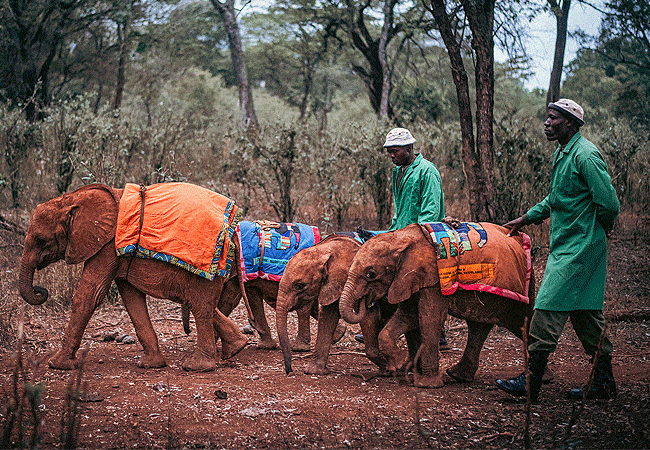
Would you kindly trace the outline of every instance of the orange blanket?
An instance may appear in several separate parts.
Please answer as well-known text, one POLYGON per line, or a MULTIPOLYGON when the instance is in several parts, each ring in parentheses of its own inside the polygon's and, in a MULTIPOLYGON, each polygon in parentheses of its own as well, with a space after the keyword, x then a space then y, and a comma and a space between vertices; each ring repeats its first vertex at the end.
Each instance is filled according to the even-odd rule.
POLYGON ((235 256, 235 248, 232 242, 232 236, 240 219, 240 212, 232 200, 209 190, 187 183, 165 183, 144 187, 144 212, 142 226, 140 226, 141 200, 141 187, 134 184, 128 184, 120 201, 116 235, 116 248, 118 255, 134 255, 138 257, 162 260, 181 267, 210 280, 217 276, 225 277, 229 275, 235 256))
POLYGON ((458 288, 488 292, 504 297, 528 303, 528 290, 532 268, 530 253, 531 242, 529 237, 522 233, 509 237, 507 229, 491 223, 462 223, 455 229, 444 223, 436 223, 424 224, 437 246, 438 258, 437 262, 442 294, 447 295, 453 294, 458 288))

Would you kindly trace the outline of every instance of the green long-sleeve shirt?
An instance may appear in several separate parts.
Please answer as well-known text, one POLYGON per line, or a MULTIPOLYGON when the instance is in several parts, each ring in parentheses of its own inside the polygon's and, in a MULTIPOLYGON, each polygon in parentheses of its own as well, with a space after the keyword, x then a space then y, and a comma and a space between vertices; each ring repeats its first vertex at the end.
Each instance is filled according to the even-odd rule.
POLYGON ((434 164, 424 159, 421 154, 417 154, 416 160, 405 168, 399 187, 397 184, 400 166, 394 167, 392 186, 394 201, 394 207, 395 211, 389 231, 400 229, 414 223, 440 222, 445 216, 444 201, 440 174, 434 164))
POLYGON ((606 272, 606 232, 612 229, 619 211, 619 202, 607 171, 607 166, 601 154, 594 144, 584 138, 577 132, 563 150, 560 146, 555 152, 551 185, 549 195, 526 213, 529 220, 537 224, 550 217, 550 250, 543 279, 540 286, 535 305, 536 309, 559 311, 586 310, 599 310, 603 307, 606 272))

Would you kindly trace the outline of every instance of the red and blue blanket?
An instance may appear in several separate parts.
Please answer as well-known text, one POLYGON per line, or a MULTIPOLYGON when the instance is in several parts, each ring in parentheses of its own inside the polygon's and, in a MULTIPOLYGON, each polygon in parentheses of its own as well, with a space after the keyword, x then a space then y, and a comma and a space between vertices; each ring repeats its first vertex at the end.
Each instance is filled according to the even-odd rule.
POLYGON ((234 202, 226 197, 201 187, 186 183, 165 183, 144 187, 128 183, 120 200, 115 243, 117 255, 133 255, 140 258, 161 260, 180 267, 212 281, 216 276, 228 277, 236 257, 236 249, 231 238, 240 219, 241 214, 234 202))
POLYGON ((263 222, 241 221, 237 227, 237 231, 241 244, 240 263, 245 282, 257 278, 279 281, 289 260, 302 249, 307 248, 319 242, 321 238, 318 228, 300 223, 283 223, 263 222))
POLYGON ((524 302, 529 303, 528 291, 532 269, 530 249, 532 244, 529 237, 522 233, 512 236, 508 236, 509 229, 490 223, 477 223, 467 222, 453 228, 444 222, 423 224, 429 232, 437 248, 437 263, 442 295, 451 295, 459 289, 482 291, 524 302))

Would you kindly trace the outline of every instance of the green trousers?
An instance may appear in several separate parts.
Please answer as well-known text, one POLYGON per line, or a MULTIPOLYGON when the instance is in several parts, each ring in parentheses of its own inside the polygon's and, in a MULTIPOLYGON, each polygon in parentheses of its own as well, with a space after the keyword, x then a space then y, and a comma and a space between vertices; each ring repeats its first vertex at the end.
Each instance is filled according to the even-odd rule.
MULTIPOLYGON (((552 311, 535 309, 529 328, 528 351, 554 352, 568 318, 570 318, 573 327, 587 355, 594 356, 598 348, 601 335, 605 326, 605 320, 601 310, 552 311)), ((609 355, 613 350, 613 345, 605 334, 601 351, 601 355, 609 355)))

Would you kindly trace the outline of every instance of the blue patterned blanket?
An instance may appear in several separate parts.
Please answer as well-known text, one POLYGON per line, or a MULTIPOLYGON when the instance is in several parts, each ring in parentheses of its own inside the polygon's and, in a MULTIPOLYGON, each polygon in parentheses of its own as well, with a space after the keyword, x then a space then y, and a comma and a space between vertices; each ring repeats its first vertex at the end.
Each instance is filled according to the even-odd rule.
POLYGON ((286 265, 291 258, 302 249, 307 248, 319 242, 321 238, 318 228, 300 223, 280 223, 241 221, 236 229, 240 239, 242 250, 240 257, 241 268, 245 282, 260 277, 258 278, 280 281, 286 265))

